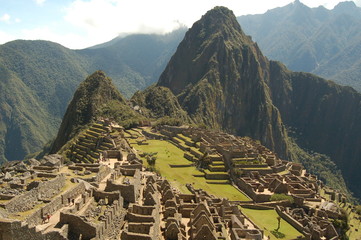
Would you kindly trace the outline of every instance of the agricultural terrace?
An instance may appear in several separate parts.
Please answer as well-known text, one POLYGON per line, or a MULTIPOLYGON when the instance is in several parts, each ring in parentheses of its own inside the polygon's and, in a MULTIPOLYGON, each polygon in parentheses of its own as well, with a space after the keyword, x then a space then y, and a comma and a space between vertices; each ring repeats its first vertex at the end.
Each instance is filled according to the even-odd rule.
MULTIPOLYGON (((161 140, 147 140, 148 145, 138 145, 133 141, 129 141, 135 149, 141 153, 148 152, 157 152, 157 157, 155 165, 155 169, 163 176, 169 180, 173 186, 177 187, 182 193, 189 193, 189 192, 185 185, 190 182, 196 188, 200 188, 215 196, 228 198, 229 200, 246 201, 250 199, 228 183, 210 184, 203 176, 204 174, 191 165, 192 163, 183 157, 184 151, 178 148, 170 142, 161 140), (170 167, 170 165, 189 165, 186 167, 170 167), (199 175, 199 177, 193 176, 195 175, 199 175)), ((144 165, 148 166, 147 161, 143 158, 144 165)))

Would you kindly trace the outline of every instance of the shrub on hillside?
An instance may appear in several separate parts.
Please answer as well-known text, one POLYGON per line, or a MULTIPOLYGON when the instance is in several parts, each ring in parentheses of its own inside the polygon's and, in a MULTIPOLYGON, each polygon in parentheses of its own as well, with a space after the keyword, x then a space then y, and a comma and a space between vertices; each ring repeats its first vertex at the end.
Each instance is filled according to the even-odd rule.
POLYGON ((292 203, 294 203, 294 200, 292 196, 289 196, 285 194, 275 194, 277 193, 274 194, 271 196, 270 201, 278 201, 287 200, 291 202, 292 203))

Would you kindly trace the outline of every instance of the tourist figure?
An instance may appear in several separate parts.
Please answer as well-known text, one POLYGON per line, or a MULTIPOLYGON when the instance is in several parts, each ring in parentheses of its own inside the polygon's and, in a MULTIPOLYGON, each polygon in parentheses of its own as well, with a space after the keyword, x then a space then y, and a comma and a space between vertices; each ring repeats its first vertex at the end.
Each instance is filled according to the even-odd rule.
POLYGON ((46 216, 48 223, 50 222, 50 218, 51 216, 48 212, 46 216))

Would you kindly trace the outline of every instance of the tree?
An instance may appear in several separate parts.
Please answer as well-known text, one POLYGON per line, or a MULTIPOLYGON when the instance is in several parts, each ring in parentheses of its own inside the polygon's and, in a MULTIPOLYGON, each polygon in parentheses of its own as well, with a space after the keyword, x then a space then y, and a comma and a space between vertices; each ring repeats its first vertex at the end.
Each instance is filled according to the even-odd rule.
POLYGON ((278 226, 276 230, 278 232, 280 228, 281 217, 279 215, 277 218, 278 222, 278 226))
POLYGON ((146 159, 148 164, 153 167, 155 165, 157 157, 156 154, 157 156, 157 152, 153 152, 149 153, 144 153, 146 159))

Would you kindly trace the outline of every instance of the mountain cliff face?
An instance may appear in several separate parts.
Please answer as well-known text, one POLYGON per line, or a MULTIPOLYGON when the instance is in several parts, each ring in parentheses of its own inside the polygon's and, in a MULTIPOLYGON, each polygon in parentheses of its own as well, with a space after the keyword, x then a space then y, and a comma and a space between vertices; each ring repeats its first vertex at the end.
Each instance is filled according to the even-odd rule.
POLYGON ((353 1, 342 2, 335 6, 334 9, 329 10, 321 6, 316 8, 310 8, 298 1, 294 1, 286 6, 270 10, 263 14, 247 15, 238 17, 239 22, 246 33, 251 35, 259 45, 265 55, 269 58, 283 62, 290 70, 299 71, 311 72, 329 79, 334 79, 338 84, 353 86, 356 90, 361 91, 361 81, 359 81, 361 61, 359 57, 361 49, 361 27, 360 23, 361 17, 361 8, 357 7, 353 1))
MULTIPOLYGON (((360 197, 356 184, 361 180, 354 167, 360 165, 360 132, 360 94, 348 87, 342 87, 311 74, 290 72, 282 63, 271 61, 263 56, 257 45, 247 36, 243 33, 232 12, 224 7, 216 7, 203 16, 186 34, 158 81, 157 86, 167 88, 174 94, 179 104, 188 114, 195 123, 203 123, 214 129, 221 129, 233 134, 252 137, 259 140, 265 145, 278 153, 281 157, 300 161, 319 169, 327 165, 331 167, 327 171, 337 168, 324 157, 318 155, 314 158, 298 147, 294 148, 294 142, 307 150, 328 154, 341 170, 353 191, 360 197), (290 129, 294 139, 289 137, 286 128, 290 129), (313 163, 316 158, 323 162, 313 163)), ((152 92, 154 87, 145 90, 149 96, 152 92)), ((344 185, 341 175, 337 175, 338 181, 344 185)), ((145 100, 143 106, 152 105, 145 100)))
POLYGON ((93 121, 102 113, 104 113, 104 109, 107 109, 116 104, 120 107, 124 108, 123 115, 128 112, 132 112, 131 108, 127 105, 126 101, 113 84, 111 79, 105 75, 105 73, 101 71, 96 71, 82 82, 74 94, 72 101, 70 102, 62 122, 57 136, 51 148, 51 153, 55 153, 60 150, 63 145, 79 132, 80 129, 89 123, 93 121))
POLYGON ((297 142, 301 147, 328 155, 336 164, 341 169, 346 182, 356 196, 361 197, 361 190, 359 186, 361 179, 358 171, 361 166, 361 94, 350 87, 344 87, 311 74, 296 72, 284 71, 284 67, 280 63, 270 61, 270 68, 271 76, 269 86, 272 92, 272 98, 275 105, 280 111, 285 125, 293 129, 297 136, 297 142))
POLYGON ((250 136, 261 141, 265 145, 279 153, 282 157, 287 157, 287 147, 285 142, 286 132, 282 124, 281 117, 278 110, 273 106, 266 82, 268 75, 267 67, 268 61, 261 53, 257 45, 247 36, 243 33, 236 19, 231 11, 222 7, 217 7, 206 14, 197 22, 193 26, 187 33, 159 79, 157 85, 167 87, 176 95, 180 104, 195 122, 203 123, 215 129, 221 129, 234 134, 250 136))

